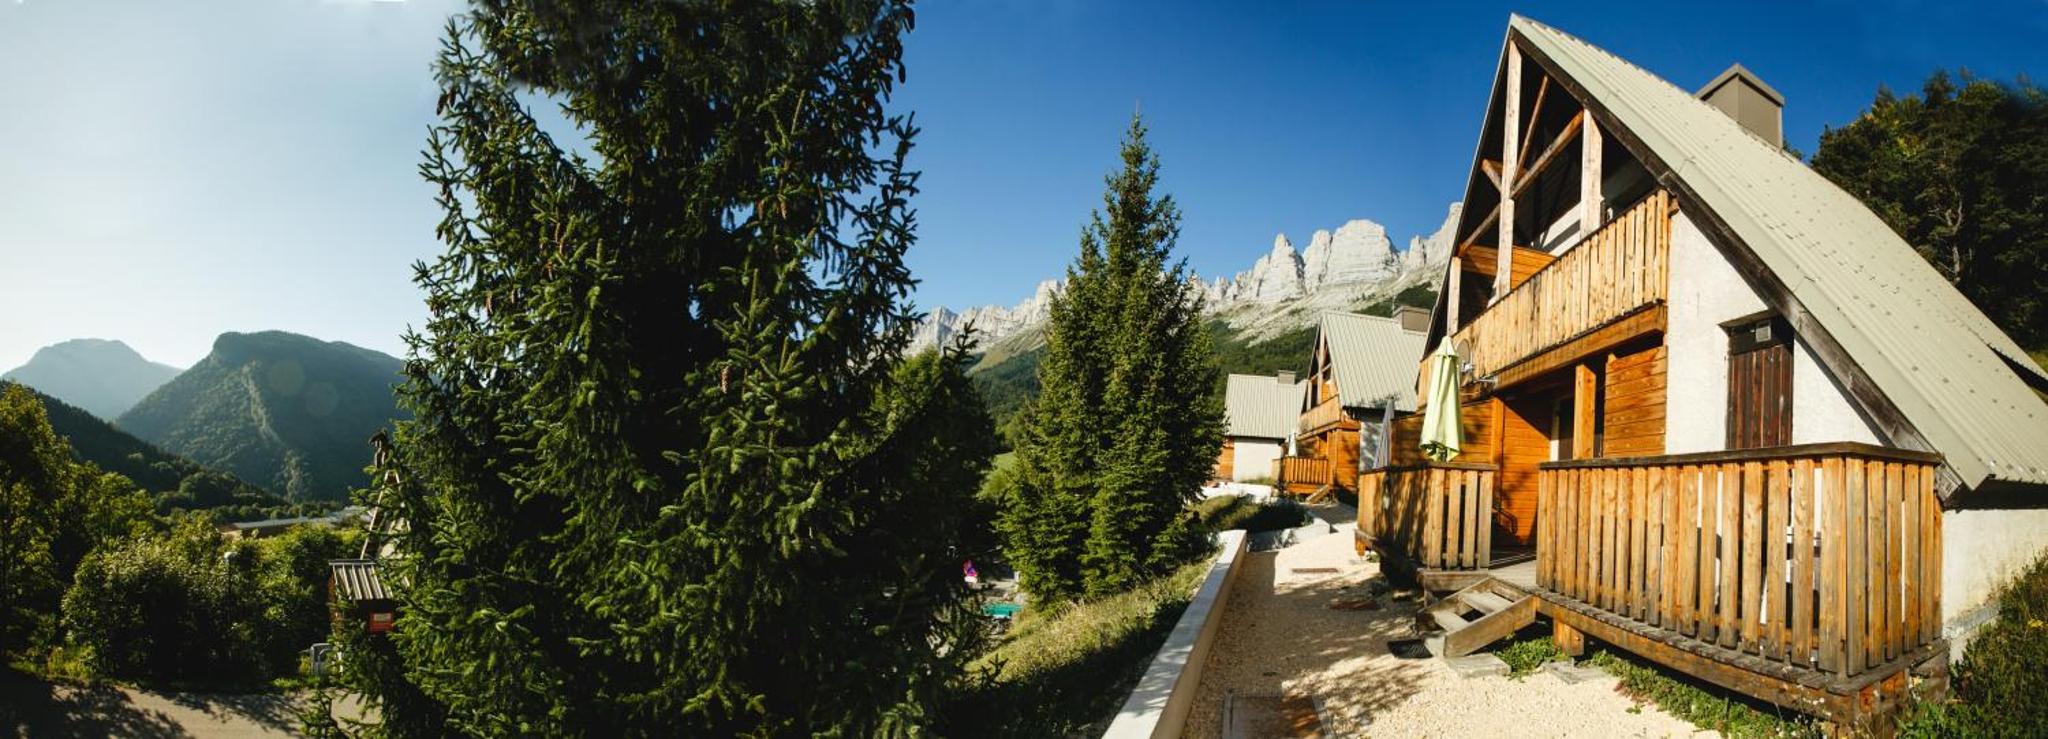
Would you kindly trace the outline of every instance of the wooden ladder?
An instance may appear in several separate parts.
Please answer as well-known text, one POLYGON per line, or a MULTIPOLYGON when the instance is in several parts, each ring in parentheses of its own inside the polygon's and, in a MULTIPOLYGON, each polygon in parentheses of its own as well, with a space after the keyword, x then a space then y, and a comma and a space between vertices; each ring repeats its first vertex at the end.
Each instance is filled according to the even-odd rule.
POLYGON ((1536 598, 1506 582, 1490 576, 1429 606, 1424 611, 1425 623, 1432 622, 1444 630, 1443 657, 1465 656, 1532 623, 1536 615, 1536 598))

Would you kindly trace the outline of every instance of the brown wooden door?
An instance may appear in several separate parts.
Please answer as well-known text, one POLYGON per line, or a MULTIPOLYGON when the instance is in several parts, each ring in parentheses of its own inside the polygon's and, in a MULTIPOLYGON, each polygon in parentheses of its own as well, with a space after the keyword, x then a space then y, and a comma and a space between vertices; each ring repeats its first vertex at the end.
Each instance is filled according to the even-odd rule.
POLYGON ((1782 319, 1772 317, 1729 326, 1729 395, 1727 425, 1727 448, 1746 449, 1787 445, 1791 443, 1792 419, 1792 342, 1789 328, 1782 319))

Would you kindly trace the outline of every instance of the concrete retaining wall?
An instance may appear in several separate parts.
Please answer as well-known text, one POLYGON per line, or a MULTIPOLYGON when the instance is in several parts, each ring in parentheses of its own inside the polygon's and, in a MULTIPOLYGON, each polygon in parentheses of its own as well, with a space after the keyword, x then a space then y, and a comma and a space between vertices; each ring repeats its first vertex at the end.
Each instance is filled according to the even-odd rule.
POLYGON ((1223 617, 1223 609, 1240 568, 1236 565, 1247 550, 1244 531, 1227 531, 1218 536, 1221 550, 1195 595, 1104 735, 1105 739, 1171 738, 1180 736, 1193 703, 1207 656, 1223 617))

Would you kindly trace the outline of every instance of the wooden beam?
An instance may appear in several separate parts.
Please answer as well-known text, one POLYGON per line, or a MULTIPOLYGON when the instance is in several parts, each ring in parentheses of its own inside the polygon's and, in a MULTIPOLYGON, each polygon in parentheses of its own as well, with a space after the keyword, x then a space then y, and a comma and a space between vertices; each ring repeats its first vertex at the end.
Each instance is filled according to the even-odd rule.
POLYGON ((1590 234, 1594 227, 1604 221, 1602 150, 1603 146, 1599 128, 1593 116, 1587 114, 1582 109, 1580 121, 1582 132, 1581 157, 1579 234, 1590 234))
MULTIPOLYGON (((1541 75, 1538 94, 1533 105, 1526 125, 1518 141, 1526 142, 1532 140, 1534 131, 1541 115, 1551 81, 1549 75, 1541 75)), ((1527 160, 1527 147, 1519 151, 1519 157, 1516 161, 1516 169, 1520 171, 1527 160)))
POLYGON ((1487 175, 1494 185, 1497 191, 1504 191, 1501 178, 1502 174, 1501 164, 1499 161, 1488 159, 1482 159, 1480 165, 1482 172, 1487 175))
MULTIPOLYGON (((1460 327, 1460 287, 1463 280, 1463 261, 1461 256, 1453 256, 1450 262, 1447 280, 1444 290, 1447 297, 1447 305, 1445 337, 1455 336, 1460 327)), ((1425 347, 1426 352, 1434 348, 1425 347)))
MULTIPOLYGON (((1501 194, 1497 222, 1499 234, 1496 244, 1505 247, 1515 243, 1513 231, 1515 221, 1514 194, 1518 183, 1516 165, 1519 160, 1519 140, 1521 117, 1520 95, 1522 62, 1519 46, 1510 42, 1507 47, 1502 131, 1503 135, 1501 194)), ((1500 249, 1491 302, 1497 302, 1509 292, 1509 281, 1512 270, 1509 262, 1511 250, 1500 249)))
MULTIPOLYGON (((1510 261, 1511 265, 1510 289, 1517 287, 1538 271, 1555 261, 1557 257, 1543 251, 1526 247, 1516 246, 1510 261)), ((1464 248, 1459 252, 1459 256, 1469 261, 1469 271, 1478 275, 1494 276, 1498 267, 1498 253, 1494 246, 1472 245, 1464 248)))
POLYGON ((1598 389, 1598 378, 1590 363, 1580 363, 1574 369, 1573 401, 1574 405, 1572 459, 1584 459, 1592 457, 1595 452, 1594 444, 1596 404, 1598 389))
POLYGON ((1534 164, 1517 175, 1518 179, 1512 195, 1517 197, 1535 182, 1537 178, 1580 133, 1579 123, 1585 115, 1581 112, 1575 115, 1568 125, 1545 149, 1534 164))

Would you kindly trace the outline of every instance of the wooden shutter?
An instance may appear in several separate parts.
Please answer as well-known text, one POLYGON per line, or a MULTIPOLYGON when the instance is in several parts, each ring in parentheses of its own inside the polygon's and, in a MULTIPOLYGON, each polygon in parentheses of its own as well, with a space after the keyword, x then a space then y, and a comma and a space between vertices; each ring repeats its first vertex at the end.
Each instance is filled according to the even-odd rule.
POLYGON ((1747 449, 1787 445, 1791 443, 1792 417, 1792 345, 1790 327, 1780 318, 1770 317, 1729 325, 1729 382, 1727 428, 1727 449, 1747 449))

